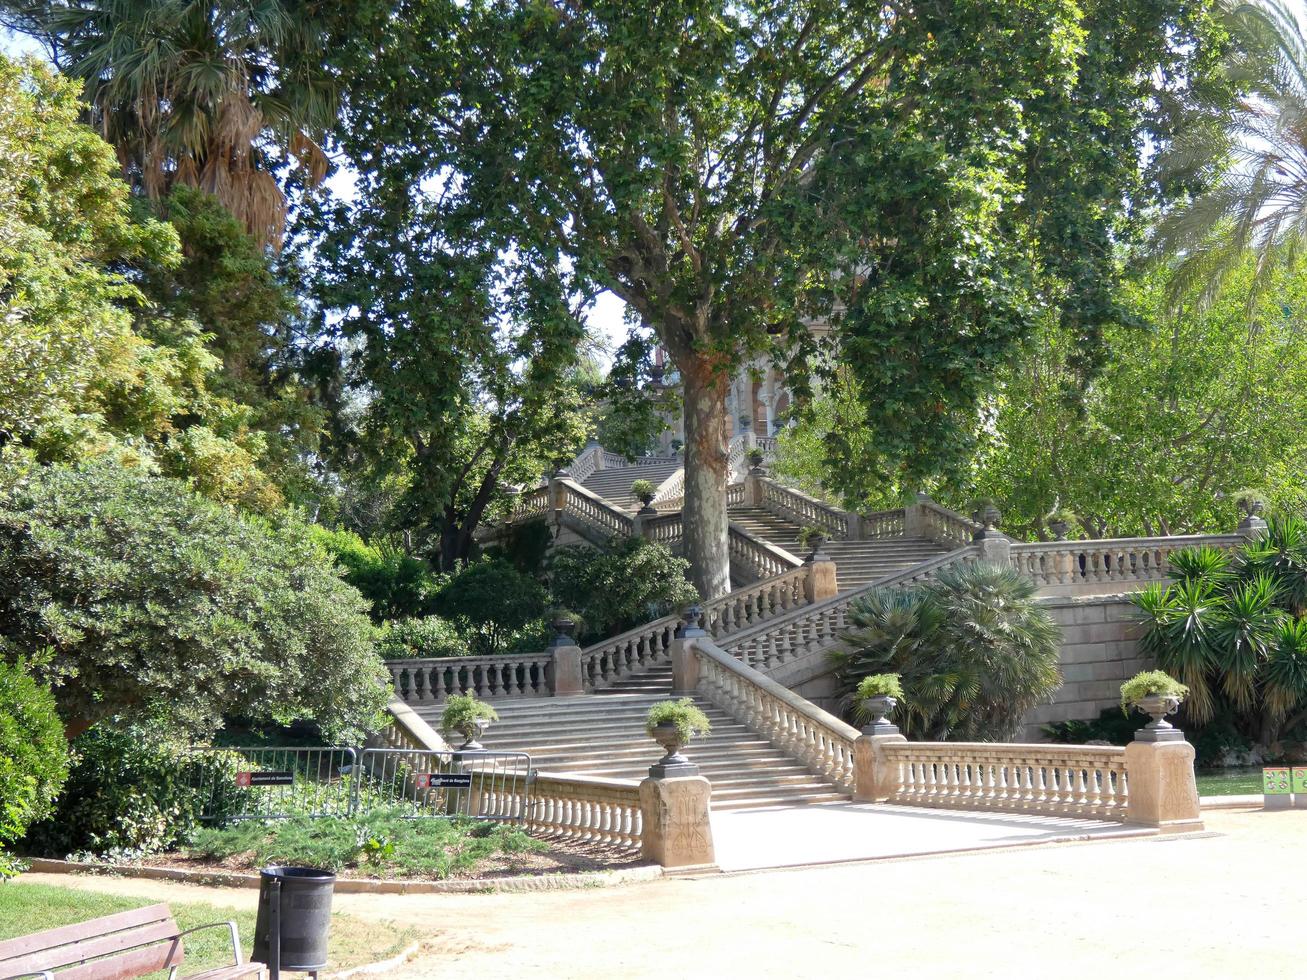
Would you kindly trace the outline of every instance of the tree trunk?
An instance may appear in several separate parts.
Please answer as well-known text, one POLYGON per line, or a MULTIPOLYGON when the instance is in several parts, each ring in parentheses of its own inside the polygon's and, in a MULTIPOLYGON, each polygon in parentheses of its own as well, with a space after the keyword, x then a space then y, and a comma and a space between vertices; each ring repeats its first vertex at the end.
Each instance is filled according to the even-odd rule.
POLYGON ((729 475, 726 430, 726 400, 729 378, 726 372, 715 370, 710 358, 693 355, 677 361, 683 384, 685 436, 684 459, 685 477, 683 519, 684 553, 691 565, 690 576, 702 599, 715 598, 730 592, 728 527, 726 492, 729 475))

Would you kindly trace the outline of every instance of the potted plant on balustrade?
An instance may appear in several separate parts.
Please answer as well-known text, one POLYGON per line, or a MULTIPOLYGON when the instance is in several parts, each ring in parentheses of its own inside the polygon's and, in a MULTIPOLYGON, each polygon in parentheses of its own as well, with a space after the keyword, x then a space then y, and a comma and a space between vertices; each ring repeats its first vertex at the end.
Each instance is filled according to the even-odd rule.
POLYGON ((821 548, 828 536, 827 531, 821 527, 813 526, 804 526, 799 532, 797 539, 800 548, 809 548, 810 552, 805 561, 812 562, 822 557, 821 548))
POLYGON ((1065 541, 1071 528, 1079 525, 1079 516, 1069 508, 1059 507, 1046 517, 1047 526, 1057 541, 1065 541))
POLYGON ((1242 489, 1234 492, 1231 496, 1243 515, 1237 529, 1242 532, 1265 530, 1266 523, 1261 516, 1268 503, 1267 497, 1262 491, 1255 489, 1242 489))
POLYGON ((641 501, 642 505, 641 513, 651 512, 653 509, 651 505, 658 488, 652 481, 646 479, 636 479, 631 486, 631 491, 634 496, 641 501))
POLYGON ((746 456, 752 469, 756 471, 760 471, 765 460, 765 453, 760 447, 754 446, 747 451, 746 456))
POLYGON ((900 673, 873 674, 862 678, 854 692, 853 701, 856 720, 863 725, 862 733, 866 735, 899 735, 899 728, 886 719, 904 697, 900 673))
POLYGON ((697 775, 699 770, 680 750, 696 736, 711 733, 710 721, 701 709, 696 706, 690 697, 675 700, 660 701, 649 708, 646 718, 646 732, 665 749, 665 756, 649 769, 650 775, 656 778, 665 778, 697 775))
POLYGON ((498 715, 494 708, 470 694, 450 695, 441 716, 441 729, 445 734, 460 733, 465 739, 459 750, 478 751, 484 749, 478 740, 491 722, 498 720, 498 715))
POLYGON ((1159 669, 1139 673, 1121 685, 1121 706, 1127 716, 1132 706, 1153 719, 1134 735, 1137 741, 1160 741, 1183 740, 1183 733, 1165 720, 1165 716, 1175 714, 1183 700, 1189 693, 1189 688, 1159 669))

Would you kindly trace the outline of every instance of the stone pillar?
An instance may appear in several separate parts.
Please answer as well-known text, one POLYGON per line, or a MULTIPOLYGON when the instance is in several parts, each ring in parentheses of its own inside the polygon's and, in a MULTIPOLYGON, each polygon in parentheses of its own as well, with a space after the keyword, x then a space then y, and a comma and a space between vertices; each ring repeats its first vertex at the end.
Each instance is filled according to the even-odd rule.
POLYGON ((758 507, 762 506, 764 491, 762 480, 762 474, 755 468, 751 468, 746 472, 744 480, 744 503, 750 507, 758 507))
POLYGON ((887 761, 882 747, 889 743, 902 743, 907 741, 902 734, 882 735, 863 735, 854 741, 854 802, 882 803, 897 789, 898 776, 897 765, 887 761))
POLYGON ((837 568, 835 562, 825 555, 819 552, 805 563, 808 570, 805 591, 809 603, 815 603, 834 596, 838 593, 837 568))
POLYGON ((978 531, 973 541, 979 546, 980 560, 1006 566, 1011 562, 1011 539, 996 530, 978 531))
POLYGON ((1125 755, 1128 785, 1127 823, 1153 827, 1169 832, 1185 832, 1203 829, 1193 766, 1195 750, 1186 740, 1178 739, 1166 741, 1134 741, 1126 746, 1125 755))
POLYGON ((557 633, 549 648, 551 659, 550 693, 554 696, 573 696, 585 694, 581 658, 581 649, 570 634, 575 625, 570 619, 559 618, 552 623, 557 633))
POLYGON ((1255 513, 1249 513, 1242 518, 1237 527, 1237 533, 1246 539, 1252 540, 1262 536, 1267 531, 1267 522, 1255 513))
POLYGON ((708 635, 699 625, 700 606, 692 605, 685 610, 682 623, 676 628, 669 650, 673 671, 673 695, 677 697, 692 696, 697 690, 700 671, 700 664, 694 649, 694 642, 696 638, 708 635))
POLYGON ((659 779, 651 776, 640 783, 639 791, 642 820, 641 854, 644 859, 655 862, 666 869, 715 868, 715 859, 710 818, 710 782, 702 776, 694 776, 659 779))
POLYGON ((928 537, 923 504, 929 502, 931 498, 926 493, 917 493, 915 503, 909 505, 904 508, 904 536, 909 537, 928 537))

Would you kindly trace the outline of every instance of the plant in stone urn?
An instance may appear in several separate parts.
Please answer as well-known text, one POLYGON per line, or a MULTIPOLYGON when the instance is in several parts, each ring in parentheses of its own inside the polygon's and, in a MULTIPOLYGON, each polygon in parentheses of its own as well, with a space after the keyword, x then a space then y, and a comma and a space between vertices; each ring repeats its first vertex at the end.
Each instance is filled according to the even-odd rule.
POLYGON ((855 716, 864 724, 863 733, 869 735, 897 734, 899 729, 887 720, 903 696, 900 674, 895 673, 868 675, 859 682, 854 694, 855 716))
POLYGON ((441 728, 446 734, 456 732, 464 736, 465 742, 460 748, 464 750, 479 750, 483 748, 478 740, 490 722, 498 720, 498 715, 494 708, 469 694, 450 695, 441 716, 441 728))
POLYGON ((696 736, 710 733, 711 727, 708 717, 688 697, 675 700, 662 701, 651 706, 646 717, 646 732, 664 748, 666 754, 656 765, 650 768, 650 775, 657 777, 697 774, 698 769, 679 751, 696 736))
POLYGON ((992 530, 996 528, 1002 517, 997 501, 989 497, 981 497, 972 502, 972 515, 974 520, 982 525, 987 530, 992 530))
POLYGON ((1244 489, 1235 491, 1232 495, 1235 503, 1246 517, 1253 517, 1260 516, 1267 503, 1266 495, 1261 491, 1254 489, 1244 489))
POLYGON ((827 538, 827 533, 825 529, 815 526, 805 526, 799 532, 797 538, 800 547, 806 547, 810 549, 808 560, 814 560, 821 554, 821 547, 827 538))
POLYGON ((636 479, 631 486, 631 491, 634 496, 641 501, 644 508, 649 508, 657 491, 657 487, 652 481, 645 479, 636 479))
POLYGON ((1135 737, 1140 740, 1153 741, 1182 738, 1181 733, 1165 720, 1165 716, 1175 714, 1181 702, 1189 694, 1189 688, 1161 670, 1139 672, 1120 687, 1122 711, 1128 715, 1130 707, 1135 707, 1152 719, 1135 737))
POLYGON ((1060 507, 1047 516, 1047 525, 1057 541, 1066 541, 1068 530, 1079 523, 1079 516, 1068 508, 1060 507))
POLYGON ((760 469, 765 459, 765 452, 760 448, 755 446, 750 448, 746 454, 748 461, 753 469, 760 469))

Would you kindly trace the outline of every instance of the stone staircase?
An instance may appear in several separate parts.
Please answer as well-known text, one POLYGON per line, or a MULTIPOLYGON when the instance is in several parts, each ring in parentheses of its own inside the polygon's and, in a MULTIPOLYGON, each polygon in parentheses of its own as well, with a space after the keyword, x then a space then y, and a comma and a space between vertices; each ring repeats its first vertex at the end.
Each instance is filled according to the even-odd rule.
MULTIPOLYGON (((841 592, 859 589, 876 580, 908 569, 945 553, 949 550, 926 538, 900 537, 857 541, 843 540, 827 541, 822 550, 836 563, 838 584, 841 592)), ((797 539, 800 527, 762 507, 737 506, 730 508, 730 520, 748 532, 801 558, 809 550, 800 546, 797 539)))
POLYGON ((631 484, 638 479, 645 479, 658 486, 675 474, 683 466, 679 457, 635 466, 601 469, 594 472, 583 481, 582 486, 606 500, 619 509, 633 511, 640 507, 640 503, 631 492, 631 484))
MULTIPOLYGON (((517 698, 494 701, 501 720, 491 725, 481 740, 486 749, 529 753, 534 767, 542 771, 608 778, 643 779, 662 751, 644 731, 644 718, 650 706, 671 696, 671 667, 662 665, 626 679, 597 694, 555 699, 517 698)), ((849 798, 705 699, 694 699, 711 721, 712 733, 696 740, 685 751, 712 785, 712 807, 717 810, 848 802, 849 798)), ((439 710, 419 707, 418 714, 431 724, 439 724, 439 710)))

